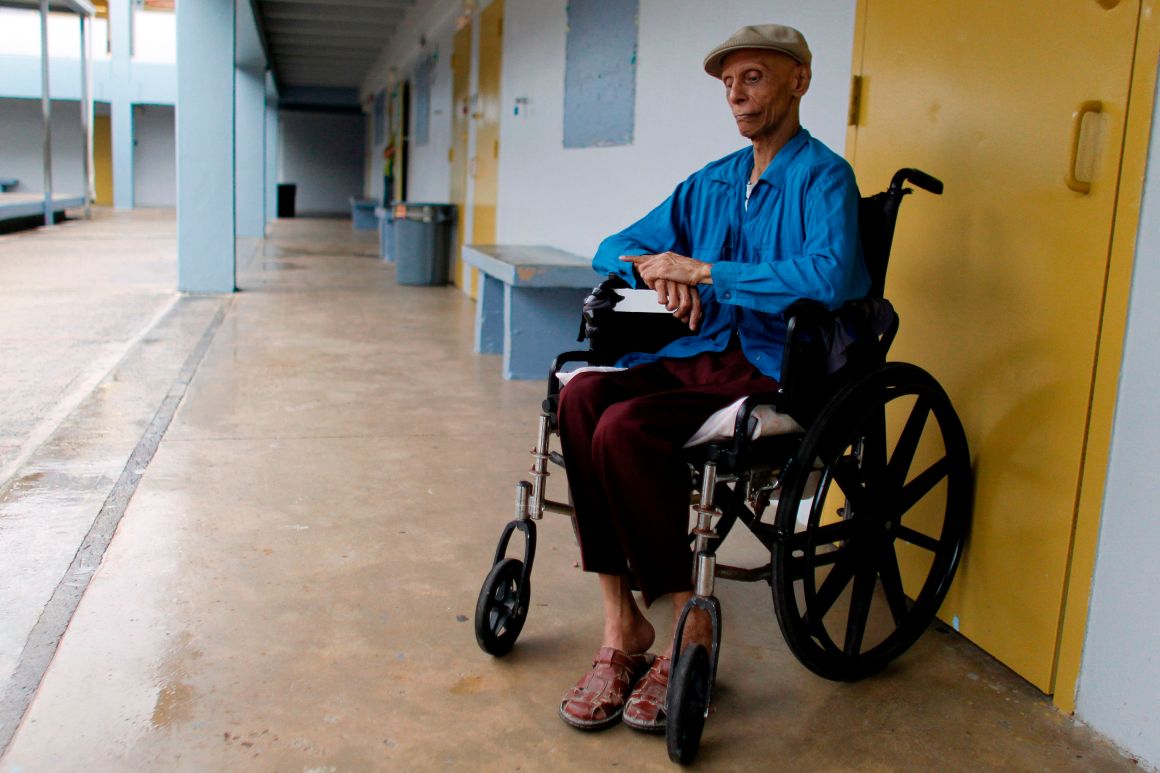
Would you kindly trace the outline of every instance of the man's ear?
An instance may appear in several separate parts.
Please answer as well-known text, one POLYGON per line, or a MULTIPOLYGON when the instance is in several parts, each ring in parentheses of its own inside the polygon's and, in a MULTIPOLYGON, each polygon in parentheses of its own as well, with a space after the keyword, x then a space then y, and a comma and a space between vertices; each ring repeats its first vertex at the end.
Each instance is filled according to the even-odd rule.
POLYGON ((810 65, 800 64, 795 67, 791 83, 791 89, 793 94, 800 98, 807 92, 812 78, 812 71, 810 65))

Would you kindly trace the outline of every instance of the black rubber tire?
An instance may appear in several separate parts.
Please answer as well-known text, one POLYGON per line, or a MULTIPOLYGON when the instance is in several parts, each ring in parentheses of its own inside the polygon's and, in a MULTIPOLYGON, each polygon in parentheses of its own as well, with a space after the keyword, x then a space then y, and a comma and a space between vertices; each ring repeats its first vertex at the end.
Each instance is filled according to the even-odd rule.
POLYGON ((704 726, 709 698, 709 679, 710 665, 708 651, 701 644, 692 644, 683 651, 673 668, 666 703, 666 744, 670 760, 682 765, 689 765, 697 755, 704 726))
POLYGON ((935 617, 953 579, 967 537, 973 488, 969 452, 962 425, 942 387, 928 373, 913 365, 889 362, 841 389, 820 412, 785 470, 776 521, 781 538, 773 549, 773 598, 779 625, 792 652, 807 668, 831 680, 853 681, 874 674, 911 647, 935 617), (806 525, 797 524, 798 510, 815 461, 823 468, 806 525), (837 523, 820 523, 826 497, 832 486, 846 500, 845 512, 837 523), (887 408, 903 427, 887 459, 887 408), (928 454, 942 457, 915 475, 911 475, 920 441, 928 454), (908 565, 909 595, 899 568, 898 546, 912 558, 908 565), (867 645, 864 637, 874 609, 877 640, 867 645), (903 519, 921 501, 924 514, 903 519), (922 530, 909 526, 919 517, 927 519, 922 530), (844 595, 849 602, 845 610, 835 602, 844 595))
POLYGON ((511 650, 523 627, 528 612, 531 592, 530 587, 530 578, 521 583, 523 571, 523 561, 513 558, 505 558, 493 566, 482 585, 475 612, 475 631, 478 644, 486 652, 497 657, 505 655, 511 650))

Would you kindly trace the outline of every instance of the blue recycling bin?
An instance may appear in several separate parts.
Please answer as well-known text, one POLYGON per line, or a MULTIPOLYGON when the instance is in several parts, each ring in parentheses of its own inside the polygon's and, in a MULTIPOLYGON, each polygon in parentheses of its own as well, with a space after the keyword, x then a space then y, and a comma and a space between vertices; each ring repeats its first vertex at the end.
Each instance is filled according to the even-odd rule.
POLYGON ((443 285, 448 284, 456 207, 452 204, 430 203, 397 203, 393 209, 393 256, 396 267, 396 281, 402 285, 443 285))

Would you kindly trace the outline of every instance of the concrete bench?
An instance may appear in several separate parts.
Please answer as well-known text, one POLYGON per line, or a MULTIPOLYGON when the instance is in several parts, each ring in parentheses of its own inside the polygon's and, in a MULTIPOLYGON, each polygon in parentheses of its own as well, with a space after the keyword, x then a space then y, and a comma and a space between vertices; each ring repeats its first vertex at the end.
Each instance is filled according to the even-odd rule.
POLYGON ((376 230, 378 227, 378 220, 375 215, 376 201, 372 199, 362 199, 351 197, 349 200, 351 206, 352 222, 354 230, 376 230))
POLYGON ((533 245, 463 245, 462 261, 477 268, 483 274, 476 308, 475 351, 479 353, 502 353, 504 379, 545 379, 552 359, 560 352, 583 347, 576 342, 583 299, 602 278, 592 269, 590 259, 547 246, 533 245))

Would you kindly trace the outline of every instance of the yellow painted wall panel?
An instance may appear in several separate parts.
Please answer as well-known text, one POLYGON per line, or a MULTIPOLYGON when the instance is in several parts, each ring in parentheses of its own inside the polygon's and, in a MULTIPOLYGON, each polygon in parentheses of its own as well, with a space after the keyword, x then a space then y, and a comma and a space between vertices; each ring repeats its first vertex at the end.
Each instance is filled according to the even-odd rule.
POLYGON ((450 190, 451 202, 457 206, 458 218, 451 276, 457 286, 471 285, 470 273, 474 269, 461 263, 461 249, 464 242, 464 227, 466 220, 467 184, 470 112, 470 84, 472 27, 468 24, 455 33, 453 44, 452 65, 452 144, 450 150, 450 190))
POLYGON ((476 127, 474 165, 473 225, 472 242, 483 244, 495 243, 495 233, 498 180, 499 131, 503 9, 503 0, 495 0, 480 13, 478 98, 475 107, 476 127))
POLYGON ((105 206, 113 206, 113 200, 112 142, 110 116, 94 116, 93 123, 94 198, 94 204, 105 206))

